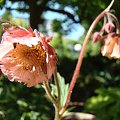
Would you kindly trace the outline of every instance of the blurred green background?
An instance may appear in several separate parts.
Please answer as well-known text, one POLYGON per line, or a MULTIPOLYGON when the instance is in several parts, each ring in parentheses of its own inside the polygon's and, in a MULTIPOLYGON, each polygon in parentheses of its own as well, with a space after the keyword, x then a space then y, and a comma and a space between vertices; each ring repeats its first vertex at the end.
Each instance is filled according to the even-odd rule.
MULTIPOLYGON (((61 65, 58 65, 58 70, 65 79, 67 84, 70 82, 79 54, 85 35, 90 25, 96 16, 104 9, 105 9, 110 2, 110 0, 61 0, 0 0, 0 18, 5 19, 22 26, 26 28, 29 24, 33 29, 39 29, 40 32, 44 33, 49 36, 53 36, 52 46, 56 49, 57 55, 61 65)), ((86 51, 80 74, 78 78, 77 83, 74 89, 69 107, 70 111, 75 111, 91 113, 98 117, 101 120, 120 120, 120 60, 115 60, 109 59, 105 57, 102 57, 100 51, 101 47, 101 43, 92 44, 91 40, 86 49, 86 51)), ((53 120, 54 110, 45 93, 41 85, 37 85, 36 87, 28 88, 22 84, 8 81, 5 76, 1 75, 0 88, 0 120, 53 120)), ((120 20, 120 0, 115 0, 112 11, 118 18, 120 20)), ((103 20, 100 21, 96 27, 96 31, 100 29, 102 25, 103 20)), ((0 39, 3 32, 0 26, 0 39)))

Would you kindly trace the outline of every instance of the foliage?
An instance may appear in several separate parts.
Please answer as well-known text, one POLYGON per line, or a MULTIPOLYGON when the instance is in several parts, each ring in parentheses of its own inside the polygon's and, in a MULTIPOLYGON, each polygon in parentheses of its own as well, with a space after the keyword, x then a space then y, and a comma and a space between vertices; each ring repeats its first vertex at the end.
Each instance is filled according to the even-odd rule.
MULTIPOLYGON (((30 15, 30 23, 33 29, 37 28, 39 24, 43 24, 45 25, 46 18, 45 13, 48 11, 55 12, 64 16, 64 19, 58 18, 57 20, 55 17, 53 24, 54 24, 53 31, 63 30, 62 33, 66 33, 68 31, 72 29, 72 27, 69 27, 74 23, 78 23, 82 24, 85 28, 89 28, 88 27, 96 16, 108 5, 110 1, 98 0, 90 0, 92 1, 84 0, 68 0, 70 1, 62 0, 63 1, 59 0, 1 0, 1 8, 7 7, 6 8, 11 11, 14 10, 16 10, 20 12, 27 13, 30 15), (67 30, 62 29, 60 24, 63 24, 61 23, 66 24, 64 23, 68 24, 66 26, 67 30), (58 25, 60 25, 57 30, 54 28, 57 28, 58 25), (9 4, 6 3, 9 2, 9 4), (15 5, 13 4, 16 4, 16 7, 15 5), (93 11, 96 10, 96 12, 93 11), (13 6, 14 5, 14 8, 13 6)), ((115 9, 116 13, 119 13, 119 0, 116 0, 116 2, 113 7, 115 9)))
MULTIPOLYGON (((10 11, 6 10, 5 11, 2 15, 1 18, 5 20, 11 21, 13 23, 17 25, 24 26, 26 29, 28 27, 28 23, 25 19, 19 18, 13 18, 13 17, 10 11)), ((1 26, 0 29, 0 35, 3 31, 2 27, 1 26)))
POLYGON ((74 47, 76 44, 80 44, 80 41, 82 40, 75 40, 77 41, 69 39, 63 37, 61 33, 56 33, 56 35, 51 42, 51 44, 56 50, 57 55, 59 59, 60 60, 61 60, 65 57, 68 57, 66 58, 74 60, 78 58, 79 52, 80 51, 75 51, 74 47))
MULTIPOLYGON (((67 96, 68 90, 69 85, 64 83, 66 82, 65 81, 63 77, 59 75, 61 74, 57 73, 58 80, 60 88, 60 107, 62 108, 65 102, 67 96)), ((53 94, 57 97, 58 97, 57 86, 52 84, 51 83, 52 90, 52 94, 53 94)))
POLYGON ((97 96, 94 96, 89 99, 86 104, 86 110, 94 114, 101 120, 119 120, 120 114, 120 108, 119 110, 120 106, 120 88, 101 88, 96 90, 97 96))
POLYGON ((5 3, 5 0, 0 0, 0 8, 2 8, 5 3))
MULTIPOLYGON (((1 18, 9 20, 13 19, 12 18, 10 11, 5 11, 5 12, 1 17, 1 18)), ((0 27, 0 35, 3 31, 3 30, 1 26, 0 27)))
POLYGON ((52 28, 53 32, 57 32, 58 30, 62 35, 63 31, 63 28, 60 21, 56 19, 52 21, 52 28))
MULTIPOLYGON (((100 87, 106 86, 106 87, 110 86, 113 87, 117 86, 118 88, 120 85, 120 78, 119 74, 120 68, 118 67, 120 64, 119 60, 111 60, 107 58, 101 56, 100 49, 101 45, 99 42, 93 45, 91 42, 91 40, 87 46, 87 47, 81 70, 81 73, 78 78, 77 83, 72 96, 72 101, 81 101, 85 102, 86 100, 87 99, 95 94, 94 90, 100 87)), ((56 36, 51 43, 53 44, 51 45, 55 48, 59 58, 60 64, 59 66, 58 64, 58 70, 63 77, 65 78, 66 82, 70 82, 77 60, 77 58, 79 54, 79 52, 74 51, 74 45, 78 43, 82 45, 83 39, 82 37, 80 40, 76 41, 69 40, 62 37, 61 34, 57 34, 56 36)))
MULTIPOLYGON (((72 30, 68 28, 72 23, 77 22, 81 23, 85 28, 87 28, 100 11, 105 8, 109 1, 97 0, 88 1, 86 0, 48 0, 48 2, 44 7, 43 5, 41 12, 40 10, 34 11, 29 4, 24 3, 27 1, 15 0, 9 0, 13 2, 20 1, 19 5, 16 9, 22 12, 29 12, 32 19, 29 20, 34 24, 33 28, 37 28, 36 25, 41 24, 45 21, 44 13, 49 10, 55 12, 66 15, 64 20, 58 19, 53 20, 52 25, 52 30, 58 34, 54 38, 52 42, 51 42, 53 47, 55 48, 59 58, 60 64, 58 67, 58 71, 60 71, 61 75, 65 77, 66 81, 64 82, 70 82, 77 60, 78 54, 80 53, 74 50, 74 45, 80 43, 82 46, 83 38, 77 41, 71 40, 63 37, 63 34, 67 33, 63 29, 62 23, 69 23, 67 30, 72 30), (39 23, 36 23, 35 20, 39 20, 39 23), (59 6, 55 9, 56 4, 59 6), (71 15, 67 13, 72 13, 71 15), (68 12, 71 11, 73 12, 68 12), (32 10, 32 15, 31 13, 32 10)), ((0 120, 10 120, 14 119, 23 120, 46 120, 53 117, 53 109, 50 103, 46 101, 46 97, 40 86, 33 88, 26 88, 25 86, 7 81, 3 79, 0 83, 0 120)), ((92 43, 89 43, 86 50, 85 58, 84 58, 80 76, 79 75, 78 80, 72 96, 72 101, 85 101, 90 97, 96 94, 94 91, 96 89, 104 86, 107 87, 120 87, 120 78, 119 74, 120 68, 120 62, 115 60, 109 60, 100 56, 100 44, 92 45, 92 43)), ((120 98, 119 93, 119 88, 111 88, 107 89, 100 89, 97 91, 97 96, 90 99, 86 105, 87 112, 92 112, 96 114, 99 118, 107 120, 113 119, 114 120, 118 120, 119 110, 119 102, 120 98), (92 103, 93 98, 96 102, 96 104, 92 103)), ((31 0, 34 5, 38 6, 47 0, 31 0)), ((115 8, 116 13, 120 13, 118 8, 119 4, 119 0, 116 0, 115 4, 114 4, 113 8, 115 8)), ((11 15, 9 16, 10 11, 1 17, 13 21, 11 15)), ((20 19, 17 23, 23 26, 27 26, 25 21, 20 19)), ((101 26, 101 23, 98 24, 101 26)), ((66 88, 67 90, 67 85, 66 88)))
POLYGON ((5 76, 2 76, 0 83, 0 120, 50 120, 50 118, 52 119, 54 113, 54 109, 52 108, 51 103, 49 103, 46 96, 44 90, 43 92, 43 88, 39 85, 33 88, 28 88, 25 86, 21 84, 17 83, 13 83, 8 80, 7 80, 5 76))

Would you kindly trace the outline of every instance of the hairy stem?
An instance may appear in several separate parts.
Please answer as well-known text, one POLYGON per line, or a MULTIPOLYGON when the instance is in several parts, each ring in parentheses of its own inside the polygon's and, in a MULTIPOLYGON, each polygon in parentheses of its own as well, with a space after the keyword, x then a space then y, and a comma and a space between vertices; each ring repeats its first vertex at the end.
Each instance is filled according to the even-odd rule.
POLYGON ((59 109, 59 105, 58 101, 53 97, 55 96, 52 96, 50 86, 49 88, 48 82, 43 82, 43 86, 49 98, 53 104, 53 105, 55 109, 55 120, 60 120, 59 109))
POLYGON ((82 63, 85 50, 87 44, 92 32, 97 24, 101 18, 105 16, 107 12, 109 12, 110 9, 114 1, 115 0, 112 0, 112 1, 108 7, 95 18, 97 19, 95 19, 90 27, 84 40, 82 48, 78 59, 78 62, 77 62, 75 70, 70 84, 67 97, 66 101, 63 107, 60 112, 60 115, 62 115, 65 111, 69 103, 73 89, 75 85, 77 78, 78 77, 81 66, 82 63))
POLYGON ((60 120, 62 118, 60 118, 58 106, 54 106, 55 108, 55 116, 54 120, 60 120))
POLYGON ((47 82, 43 82, 43 86, 49 98, 54 105, 57 105, 56 99, 55 99, 53 95, 52 97, 51 90, 49 87, 49 86, 47 82))
POLYGON ((57 67, 54 72, 54 78, 57 89, 58 95, 57 99, 57 103, 60 104, 60 87, 57 75, 57 67))
POLYGON ((60 106, 60 87, 58 78, 57 73, 57 68, 55 68, 54 75, 54 79, 57 89, 58 96, 57 97, 57 105, 55 107, 55 120, 60 120, 60 114, 59 116, 60 106))

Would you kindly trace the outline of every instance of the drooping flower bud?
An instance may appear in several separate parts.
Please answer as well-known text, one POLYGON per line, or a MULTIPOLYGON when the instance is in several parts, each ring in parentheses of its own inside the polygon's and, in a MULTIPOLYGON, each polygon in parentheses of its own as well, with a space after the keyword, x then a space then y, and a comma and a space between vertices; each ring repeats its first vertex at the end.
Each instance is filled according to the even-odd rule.
POLYGON ((102 37, 99 32, 95 32, 92 37, 92 42, 94 43, 100 41, 102 37))
POLYGON ((114 28, 115 30, 115 25, 111 22, 107 22, 109 23, 106 23, 104 28, 107 33, 113 32, 114 28))

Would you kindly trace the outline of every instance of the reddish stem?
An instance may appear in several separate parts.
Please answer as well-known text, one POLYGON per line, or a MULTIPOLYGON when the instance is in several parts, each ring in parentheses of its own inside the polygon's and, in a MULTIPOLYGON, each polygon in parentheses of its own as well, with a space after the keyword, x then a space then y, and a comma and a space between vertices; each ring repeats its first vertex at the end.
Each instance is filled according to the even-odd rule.
POLYGON ((65 111, 67 107, 71 97, 72 92, 76 82, 77 78, 79 74, 82 62, 85 50, 87 44, 92 32, 94 29, 96 25, 103 16, 109 11, 110 7, 109 5, 104 11, 99 14, 93 22, 89 29, 85 38, 84 41, 80 54, 78 60, 78 62, 77 62, 75 70, 70 84, 67 97, 65 104, 61 110, 60 113, 61 116, 65 111))

